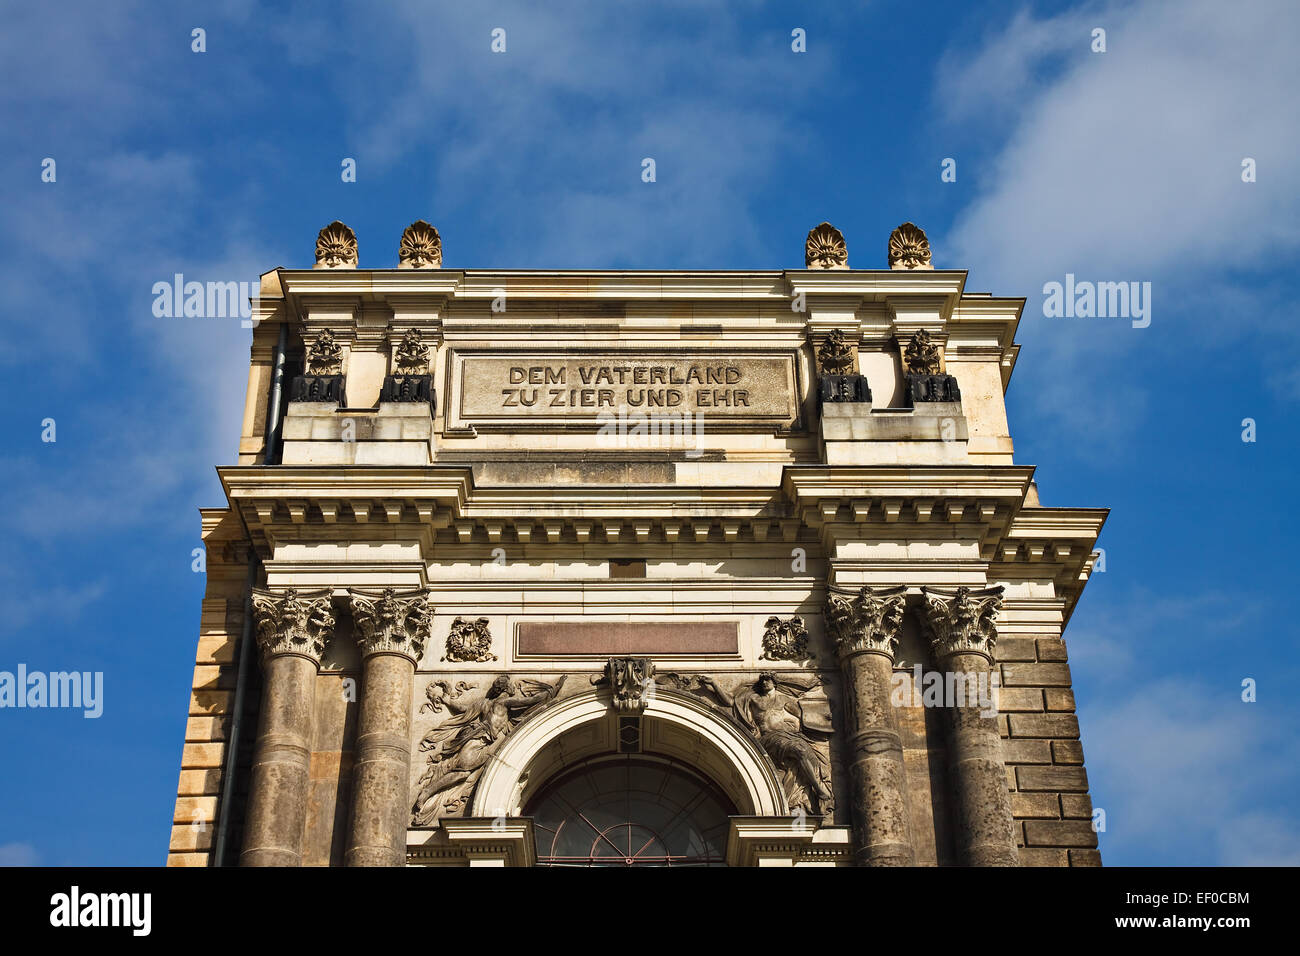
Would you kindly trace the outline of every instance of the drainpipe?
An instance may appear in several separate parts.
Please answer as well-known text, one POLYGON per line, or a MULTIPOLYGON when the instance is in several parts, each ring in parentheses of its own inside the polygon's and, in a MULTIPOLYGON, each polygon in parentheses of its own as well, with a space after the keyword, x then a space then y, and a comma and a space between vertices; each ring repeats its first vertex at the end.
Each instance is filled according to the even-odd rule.
MULTIPOLYGON (((258 562, 255 552, 250 552, 241 638, 239 646, 235 694, 221 791, 213 866, 225 867, 229 844, 229 823, 247 687, 251 679, 249 674, 254 656, 251 646, 253 612, 250 589, 256 584, 258 562)), ((283 383, 288 323, 282 320, 273 360, 273 372, 264 438, 264 465, 273 465, 279 441, 283 383)))

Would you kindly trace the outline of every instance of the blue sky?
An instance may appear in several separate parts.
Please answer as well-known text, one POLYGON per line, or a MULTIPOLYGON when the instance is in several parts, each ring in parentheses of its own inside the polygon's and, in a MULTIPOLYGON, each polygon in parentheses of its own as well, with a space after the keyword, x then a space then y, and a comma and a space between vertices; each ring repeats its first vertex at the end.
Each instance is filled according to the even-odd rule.
POLYGON ((5 413, 0 482, 6 537, 0 553, 0 670, 103 670, 106 712, 96 721, 72 711, 0 711, 0 863, 155 865, 165 860, 203 585, 190 566, 200 507, 223 503, 212 466, 234 460, 250 334, 231 319, 155 319, 150 288, 178 272, 199 280, 250 280, 273 266, 309 266, 316 230, 338 217, 358 232, 361 267, 391 266, 402 227, 421 216, 440 228, 448 267, 799 269, 805 231, 827 218, 846 234, 851 265, 883 267, 888 231, 907 218, 927 228, 938 267, 970 269, 968 289, 1029 298, 1018 337, 1025 347, 1007 399, 1018 462, 1036 465, 1043 503, 1113 508, 1102 540, 1108 569, 1094 578, 1067 631, 1094 801, 1108 812, 1102 852, 1108 864, 1300 864, 1298 701, 1291 569, 1300 351, 1292 303, 1300 242, 1300 133, 1292 117, 1300 89, 1300 9, 1291 3, 945 4, 456 3, 430 1, 329 7, 323 4, 4 4, 0 88, 5 413), (1043 284, 1069 274, 1096 281, 1152 282, 1152 323, 1043 317, 1043 284), (357 183, 340 181, 343 158, 357 160, 357 183), (957 159, 957 182, 941 182, 940 163, 957 159), (657 182, 640 181, 645 156, 656 158, 657 182), (807 53, 791 51, 792 29, 806 30, 807 53), (1246 677, 1259 682, 1255 704, 1240 700, 1246 677), (1106 29, 1106 53, 1090 52, 1095 27, 1106 29), (191 52, 193 28, 206 30, 206 53, 191 52), (1256 160, 1257 182, 1241 182, 1244 157, 1256 160), (57 442, 40 441, 44 418, 55 418, 57 442), (495 27, 506 30, 506 53, 490 52, 495 27), (40 181, 44 158, 56 160, 56 182, 40 181), (1257 441, 1242 442, 1242 419, 1256 421, 1257 441))

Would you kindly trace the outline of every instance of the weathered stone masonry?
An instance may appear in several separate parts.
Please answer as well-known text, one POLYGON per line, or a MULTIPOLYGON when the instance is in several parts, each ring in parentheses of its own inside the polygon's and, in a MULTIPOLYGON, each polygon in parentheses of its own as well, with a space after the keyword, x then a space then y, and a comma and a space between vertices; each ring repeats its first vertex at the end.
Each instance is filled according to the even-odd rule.
POLYGON ((402 234, 396 268, 359 270, 356 235, 337 221, 320 231, 315 269, 267 272, 253 310, 255 321, 239 464, 219 469, 227 505, 201 512, 207 575, 168 864, 225 865, 481 866, 700 863, 739 865, 1100 865, 1063 631, 1088 579, 1105 510, 1041 506, 1032 468, 1015 463, 1003 398, 1020 349, 1012 340, 1024 301, 966 292, 964 272, 934 269, 925 233, 905 223, 883 244, 889 268, 850 269, 845 238, 825 222, 807 235, 804 269, 750 273, 444 270, 441 236, 422 220, 402 234), (599 834, 555 813, 586 792, 584 780, 623 781, 632 816, 599 834), (995 710, 983 699, 921 699, 946 683, 997 690, 995 710), (244 701, 237 754, 229 754, 238 691, 244 701))

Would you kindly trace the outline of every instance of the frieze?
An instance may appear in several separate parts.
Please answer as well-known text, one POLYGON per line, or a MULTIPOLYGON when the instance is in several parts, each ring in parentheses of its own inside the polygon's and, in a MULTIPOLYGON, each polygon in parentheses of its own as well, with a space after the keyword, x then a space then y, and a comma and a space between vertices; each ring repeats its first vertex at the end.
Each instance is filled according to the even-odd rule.
POLYGON ((462 679, 443 673, 426 682, 415 713, 410 826, 436 826, 440 819, 468 814, 481 773, 522 723, 557 701, 593 686, 609 688, 612 712, 635 716, 644 712, 660 690, 685 692, 748 736, 771 759, 792 811, 813 816, 833 815, 835 807, 832 785, 833 730, 830 691, 835 677, 808 672, 720 673, 657 672, 651 658, 610 658, 600 674, 486 675, 462 679))

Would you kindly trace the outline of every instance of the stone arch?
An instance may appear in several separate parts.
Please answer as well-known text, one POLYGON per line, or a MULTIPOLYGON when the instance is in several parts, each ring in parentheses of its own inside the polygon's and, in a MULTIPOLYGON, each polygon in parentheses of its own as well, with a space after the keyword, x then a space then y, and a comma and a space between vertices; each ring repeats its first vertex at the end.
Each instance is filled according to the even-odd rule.
MULTIPOLYGON (((657 687, 642 716, 647 751, 679 759, 710 778, 730 796, 741 814, 766 817, 790 815, 785 793, 773 765, 750 736, 689 693, 657 687)), ((580 752, 612 752, 617 732, 617 714, 611 709, 609 690, 590 689, 558 701, 526 720, 510 735, 485 768, 476 788, 470 814, 475 817, 516 816, 525 799, 525 791, 534 791, 563 764, 555 759, 556 750, 574 757, 580 752)))

